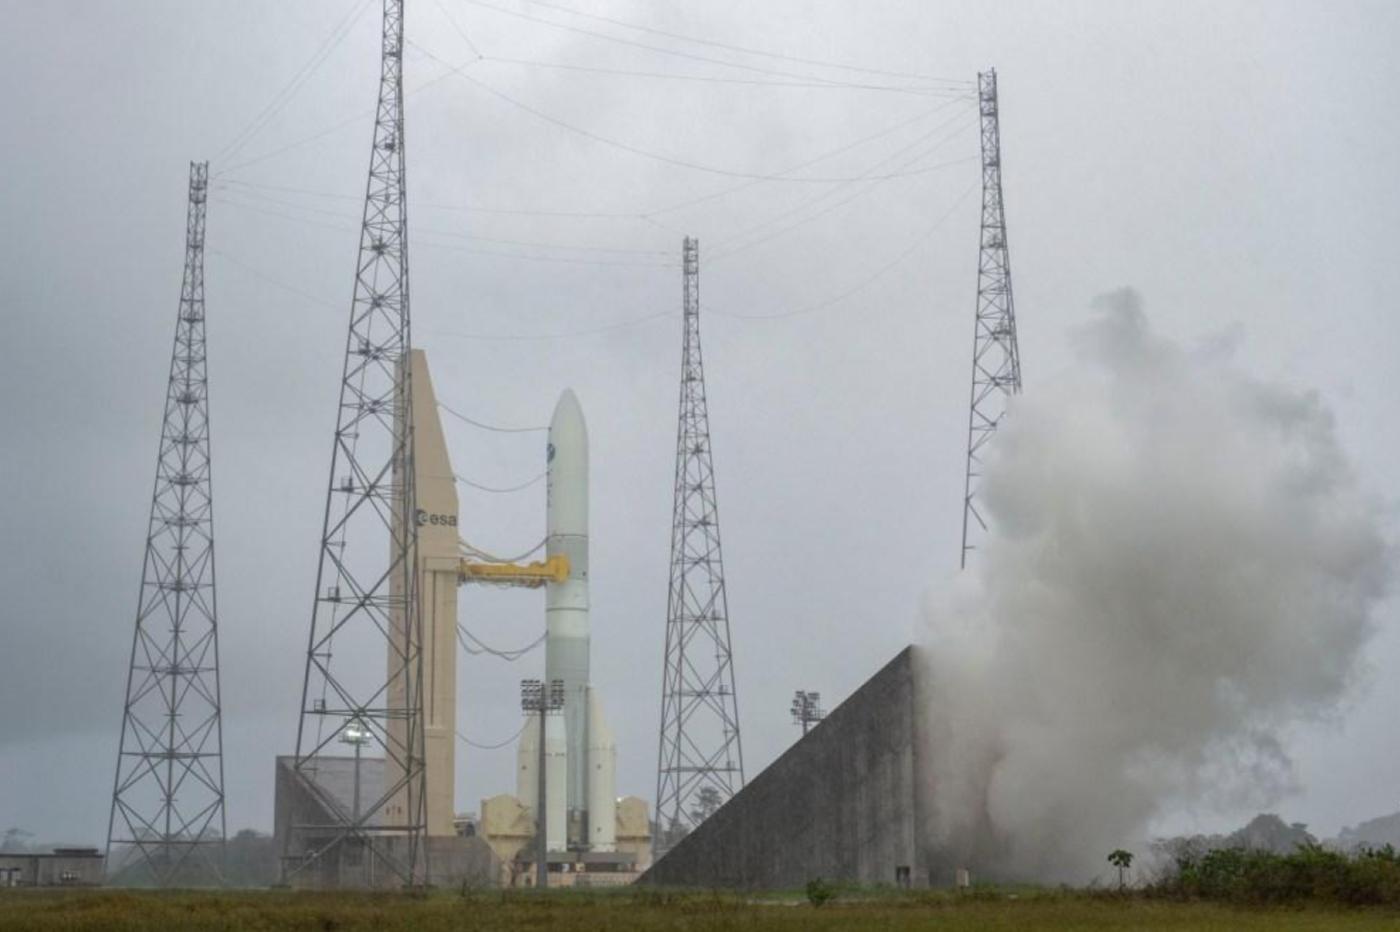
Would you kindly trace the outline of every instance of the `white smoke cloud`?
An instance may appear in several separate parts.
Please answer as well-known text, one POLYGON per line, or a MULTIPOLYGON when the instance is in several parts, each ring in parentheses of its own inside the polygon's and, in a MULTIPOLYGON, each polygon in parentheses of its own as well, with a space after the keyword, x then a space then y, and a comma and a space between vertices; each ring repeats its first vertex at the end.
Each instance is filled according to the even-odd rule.
POLYGON ((933 837, 951 859, 994 875, 1083 882, 1101 872, 1107 851, 1140 842, 1150 820, 1173 802, 1266 802, 1291 787, 1294 775, 1279 735, 1288 723, 1324 716, 1357 684, 1360 654, 1373 628, 1372 611, 1387 589, 1393 553, 1382 531, 1381 507, 1359 489, 1327 410, 1315 394, 1254 379, 1236 370, 1219 346, 1193 353, 1153 333, 1134 293, 1123 291, 1099 300, 1096 320, 1076 334, 1081 363, 1071 374, 1027 388, 995 439, 982 496, 994 530, 958 581, 930 597, 927 608, 933 837))

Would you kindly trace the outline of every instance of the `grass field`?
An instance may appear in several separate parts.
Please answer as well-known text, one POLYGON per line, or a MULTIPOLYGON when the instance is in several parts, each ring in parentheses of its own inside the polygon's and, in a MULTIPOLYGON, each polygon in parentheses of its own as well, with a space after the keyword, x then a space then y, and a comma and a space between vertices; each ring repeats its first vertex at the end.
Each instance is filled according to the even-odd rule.
POLYGON ((723 895, 643 892, 455 895, 441 892, 428 895, 299 893, 271 891, 149 893, 109 890, 28 891, 0 890, 0 930, 249 930, 368 930, 430 932, 437 930, 560 930, 564 932, 610 932, 614 930, 792 930, 868 929, 873 930, 1111 930, 1341 930, 1400 929, 1400 910, 1313 907, 1294 909, 1265 909, 1102 895, 1047 893, 948 895, 846 895, 816 909, 800 897, 745 898, 723 895))

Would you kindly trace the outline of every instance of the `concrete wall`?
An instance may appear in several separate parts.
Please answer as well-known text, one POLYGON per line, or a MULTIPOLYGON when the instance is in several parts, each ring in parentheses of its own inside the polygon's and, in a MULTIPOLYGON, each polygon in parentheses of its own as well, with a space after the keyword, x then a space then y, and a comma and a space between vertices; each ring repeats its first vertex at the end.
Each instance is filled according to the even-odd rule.
POLYGON ((799 887, 814 878, 872 884, 927 886, 930 874, 920 841, 922 817, 919 721, 914 648, 906 648, 740 792, 664 856, 638 882, 661 885, 773 889, 799 887))

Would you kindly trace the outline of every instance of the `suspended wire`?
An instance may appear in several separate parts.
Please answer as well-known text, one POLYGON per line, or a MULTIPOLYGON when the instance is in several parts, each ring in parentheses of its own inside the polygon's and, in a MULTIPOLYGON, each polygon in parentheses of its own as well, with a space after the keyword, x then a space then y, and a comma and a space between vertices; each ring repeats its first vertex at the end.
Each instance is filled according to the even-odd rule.
POLYGON ((466 555, 478 558, 488 563, 503 564, 518 563, 537 553, 545 547, 547 539, 542 539, 539 543, 523 553, 508 557, 501 557, 476 547, 464 540, 459 539, 459 550, 466 555))
MULTIPOLYGON (((712 193, 664 205, 642 213, 620 212, 592 212, 480 207, 471 205, 456 205, 415 202, 419 207, 435 209, 494 214, 534 216, 640 220, 675 233, 656 219, 657 215, 673 212, 740 192, 764 183, 766 178, 748 180, 712 193)), ((940 104, 878 131, 826 151, 777 173, 781 175, 791 174, 888 136, 941 112, 965 99, 957 98, 940 104)), ((232 179, 221 179, 220 183, 267 190, 304 194, 309 196, 347 200, 360 203, 362 199, 358 196, 291 187, 262 184, 232 179)))
MULTIPOLYGON (((778 174, 788 174, 806 168, 874 141, 893 134, 940 112, 955 104, 955 100, 946 102, 882 130, 825 152, 792 167, 778 174)), ((760 180, 752 180, 709 194, 670 204, 647 213, 645 219, 652 220, 658 214, 671 212, 714 200, 755 186, 764 182, 760 180)))
MULTIPOLYGON (((534 255, 477 248, 425 239, 415 232, 411 240, 415 246, 454 251, 474 255, 526 261, 607 267, 618 267, 668 269, 679 267, 677 262, 618 260, 600 260, 559 256, 534 255)), ((214 197, 215 202, 292 222, 342 232, 359 229, 358 225, 328 223, 225 197, 214 197)))
POLYGON ((459 730, 456 733, 457 738, 466 744, 474 748, 482 750, 495 750, 500 749, 514 742, 523 734, 525 730, 532 723, 528 718, 518 731, 509 737, 498 743, 486 744, 476 742, 464 735, 459 730))
MULTIPOLYGON (((469 241, 531 248, 586 251, 613 254, 665 257, 672 254, 664 250, 553 243, 486 236, 421 226, 415 226, 415 232, 469 241)), ((220 181, 214 187, 214 191, 223 191, 282 207, 313 213, 359 224, 360 216, 304 204, 256 191, 229 191, 225 186, 226 182, 220 181)))
POLYGON ((533 641, 529 644, 516 650, 507 651, 493 648, 483 642, 459 623, 457 627, 458 640, 465 652, 474 655, 488 654, 513 662, 536 648, 547 639, 547 632, 542 633, 533 641), (478 648, 473 648, 466 643, 467 638, 471 640, 478 648))
MULTIPOLYGON (((567 218, 641 220, 639 214, 628 212, 595 212, 486 207, 473 205, 436 203, 414 200, 414 209, 428 209, 493 214, 567 218)), ((230 178, 221 178, 220 184, 303 195, 307 196, 363 203, 363 196, 280 185, 271 185, 230 178)))
MULTIPOLYGON (((311 134, 272 150, 230 166, 212 174, 211 179, 220 178, 226 174, 260 163, 294 149, 318 140, 367 117, 374 117, 377 112, 376 107, 359 111, 339 121, 311 134)), ((452 72, 446 72, 428 80, 414 88, 405 91, 403 97, 405 101, 421 92, 442 82, 452 76, 452 72)))
POLYGON ((435 5, 441 11, 455 31, 462 39, 472 53, 476 55, 479 60, 484 57, 478 48, 450 11, 446 8, 440 0, 434 0, 435 5))
POLYGON ((497 56, 481 56, 479 60, 489 63, 506 64, 607 75, 745 86, 800 88, 875 90, 910 94, 929 97, 948 96, 958 99, 967 99, 970 95, 964 92, 921 90, 857 84, 845 84, 835 85, 812 81, 783 81, 752 78, 733 78, 664 72, 619 69, 497 56))
MULTIPOLYGON (((753 314, 710 309, 707 313, 727 318, 743 320, 775 320, 805 315, 819 311, 840 303, 864 291, 901 264, 942 227, 980 183, 980 179, 971 184, 956 198, 951 207, 928 228, 918 235, 913 243, 891 261, 875 270, 872 274, 837 294, 814 304, 775 313, 753 314)), ((426 332, 439 335, 471 340, 494 341, 544 341, 566 339, 614 330, 633 327, 662 318, 673 318, 679 315, 675 312, 666 311, 595 328, 556 333, 495 335, 436 330, 426 332)))
POLYGON ((359 112, 308 136, 287 144, 258 156, 243 161, 214 173, 211 179, 219 179, 229 172, 236 171, 259 163, 291 150, 318 140, 354 123, 361 121, 366 116, 373 115, 374 110, 359 112))
POLYGON ((475 341, 498 342, 522 342, 549 341, 589 336, 630 328, 664 318, 674 318, 680 316, 678 311, 663 311, 635 318, 589 328, 585 328, 568 331, 539 334, 487 334, 435 329, 421 329, 417 332, 475 341))
POLYGON ((286 85, 277 91, 267 105, 226 144, 218 151, 213 160, 217 164, 237 153, 263 129, 295 96, 297 92, 341 43, 368 8, 373 0, 363 0, 358 6, 352 8, 325 39, 309 59, 293 75, 286 85))
POLYGON ((523 433, 544 432, 548 430, 548 426, 522 427, 503 427, 482 422, 469 417, 439 401, 436 406, 461 421, 484 430, 501 433, 523 433))
POLYGON ((533 5, 556 10, 571 15, 608 23, 646 33, 706 46, 797 63, 883 76, 970 86, 973 82, 963 79, 944 78, 914 73, 864 67, 779 53, 712 40, 704 39, 586 12, 541 0, 525 0, 533 5))
MULTIPOLYGON (((851 86, 851 82, 823 78, 813 75, 749 65, 723 59, 700 55, 662 46, 657 46, 570 25, 488 3, 483 0, 461 0, 467 3, 506 15, 606 41, 685 59, 762 74, 815 81, 824 86, 835 87, 851 86)), ((896 86, 875 85, 879 89, 894 91, 909 90, 917 91, 922 89, 896 86)), ((921 90, 939 90, 936 88, 925 88, 921 90)))
POLYGON ((459 474, 454 474, 454 478, 460 483, 475 489, 491 493, 509 493, 519 491, 534 485, 547 476, 547 472, 542 472, 525 482, 514 486, 504 487, 493 487, 478 483, 459 474))
MULTIPOLYGON (((791 231, 814 221, 855 200, 868 194, 877 185, 872 185, 824 207, 819 211, 763 236, 710 257, 711 262, 745 252, 757 246, 770 241, 791 231)), ((973 155, 963 158, 939 163, 929 168, 942 168, 965 164, 978 160, 979 156, 973 155)), ((927 154, 921 153, 919 159, 927 154)))
MULTIPOLYGON (((420 333, 430 335, 434 334, 469 340, 484 341, 544 341, 576 336, 585 336, 629 327, 664 317, 678 316, 670 311, 647 315, 642 318, 564 333, 530 335, 516 334, 477 334, 427 329, 419 329, 420 333)), ((267 274, 243 261, 220 251, 209 249, 209 253, 220 257, 238 266, 254 277, 331 310, 341 310, 338 306, 267 274)), ((547 431, 548 427, 504 428, 476 421, 461 414, 439 402, 439 407, 460 420, 486 430, 508 433, 540 432, 547 431)), ((515 489, 496 489, 477 484, 459 475, 459 480, 473 487, 492 492, 507 492, 515 489)), ((539 480, 538 476, 529 485, 539 480)))
POLYGON ((339 306, 335 304, 267 274, 245 262, 219 250, 207 247, 206 252, 211 255, 219 257, 241 268, 254 277, 294 294, 316 304, 332 310, 340 310, 339 306))
MULTIPOLYGON (((955 111, 952 115, 914 139, 878 161, 867 170, 866 177, 873 178, 876 172, 887 165, 896 163, 902 167, 908 166, 933 153, 966 131, 973 123, 958 126, 931 146, 921 150, 909 158, 900 161, 901 157, 924 144, 964 116, 966 111, 955 111)), ((886 182, 880 180, 873 180, 862 186, 860 182, 854 181, 835 186, 804 200, 795 206, 745 230, 740 231, 721 240, 721 244, 728 244, 748 237, 804 210, 808 207, 839 194, 844 189, 855 187, 857 192, 853 197, 836 202, 836 206, 876 189, 886 182)), ((777 232, 782 232, 823 215, 824 211, 777 232)))
MULTIPOLYGON (((697 163, 655 152, 598 134, 543 112, 466 73, 463 67, 453 66, 415 43, 411 43, 433 59, 452 69, 451 73, 491 95, 541 120, 599 143, 666 164, 729 177, 798 183, 834 183, 857 179, 864 180, 864 176, 841 176, 831 177, 793 176, 782 174, 745 172, 697 163)), ((923 168, 885 176, 890 178, 923 173, 923 168)))
POLYGON ((651 262, 628 260, 599 260, 560 256, 531 255, 480 249, 426 239, 414 238, 415 247, 425 247, 434 249, 451 250, 476 255, 491 256, 499 258, 535 262, 602 267, 612 267, 666 269, 679 268, 679 261, 661 262, 651 262))
MULTIPOLYGON (((748 251, 764 243, 769 242, 793 230, 811 223, 854 201, 871 193, 886 182, 879 180, 873 180, 864 185, 850 185, 856 189, 848 195, 835 200, 818 210, 760 236, 719 251, 710 257, 711 262, 748 251)), ((764 230, 789 217, 799 214, 823 200, 830 198, 847 185, 827 191, 771 218, 767 221, 724 240, 723 244, 731 244, 764 230)), ((898 163, 902 166, 910 165, 929 156, 973 126, 978 119, 974 116, 972 121, 960 127, 931 146, 898 163)), ((925 140, 942 126, 883 160, 879 165, 887 164, 925 140)), ((977 153, 969 156, 939 163, 937 167, 950 167, 968 163, 979 158, 977 153)))
POLYGON ((845 290, 818 303, 783 312, 763 314, 751 314, 710 310, 706 313, 723 317, 746 320, 770 320, 783 319, 813 313, 844 301, 865 290, 903 262, 923 245, 953 214, 956 210, 980 184, 980 179, 972 184, 956 199, 952 205, 934 224, 918 235, 912 244, 889 262, 875 270, 871 275, 845 290))

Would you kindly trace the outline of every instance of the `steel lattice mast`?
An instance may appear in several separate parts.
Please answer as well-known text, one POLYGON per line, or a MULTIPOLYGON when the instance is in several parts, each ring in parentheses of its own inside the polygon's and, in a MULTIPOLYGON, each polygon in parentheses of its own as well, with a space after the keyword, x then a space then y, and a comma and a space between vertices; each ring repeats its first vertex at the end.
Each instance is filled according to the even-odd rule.
MULTIPOLYGON (((330 825, 290 825, 283 853, 284 881, 333 885, 424 884, 427 873, 421 616, 418 603, 416 497, 413 487, 409 293, 402 80, 403 0, 384 0, 381 76, 354 293, 350 316, 298 730, 295 771, 332 820, 330 825), (382 766, 382 783, 367 779, 364 802, 351 805, 343 798, 348 775, 333 757, 349 732, 362 744, 370 766, 382 766)), ((354 757, 354 783, 360 785, 361 754, 354 757)))
POLYGON ((744 775, 722 559, 699 328, 699 240, 687 237, 683 245, 683 348, 676 457, 670 579, 663 674, 654 850, 659 857, 744 785, 744 775))
POLYGON ((203 267, 208 163, 190 163, 185 260, 126 693, 107 844, 109 863, 115 846, 139 855, 125 866, 145 873, 159 886, 221 883, 225 820, 211 476, 203 267))
POLYGON ((1010 396, 1021 391, 1021 376, 1002 186, 997 81, 995 69, 977 75, 981 120, 982 186, 983 190, 967 460, 965 486, 961 565, 965 568, 969 552, 975 549, 974 538, 988 527, 977 502, 985 446, 996 432, 1010 396))

